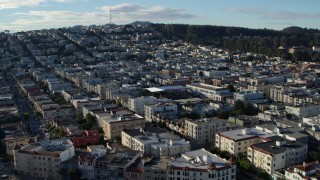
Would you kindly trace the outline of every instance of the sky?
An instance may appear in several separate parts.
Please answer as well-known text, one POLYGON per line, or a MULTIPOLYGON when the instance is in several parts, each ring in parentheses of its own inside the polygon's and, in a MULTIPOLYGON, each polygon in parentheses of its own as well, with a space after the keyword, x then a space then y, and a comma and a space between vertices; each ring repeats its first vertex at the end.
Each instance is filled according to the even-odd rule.
POLYGON ((111 23, 118 24, 125 24, 137 21, 149 21, 155 23, 169 23, 209 25, 246 27, 249 28, 263 28, 280 30, 286 27, 293 26, 299 26, 305 28, 313 28, 320 29, 320 0, 133 0, 129 1, 117 0, 0 0, 0 32, 7 30, 11 32, 67 27, 78 25, 101 25, 110 23, 110 13, 111 15, 111 23))

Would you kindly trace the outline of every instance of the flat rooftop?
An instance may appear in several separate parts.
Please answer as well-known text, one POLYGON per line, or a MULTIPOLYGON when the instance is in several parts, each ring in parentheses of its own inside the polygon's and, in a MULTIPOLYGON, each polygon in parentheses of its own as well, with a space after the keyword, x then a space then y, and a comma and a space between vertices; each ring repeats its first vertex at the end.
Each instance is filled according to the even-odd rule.
POLYGON ((250 128, 246 129, 238 129, 230 131, 223 132, 219 133, 221 135, 228 138, 235 140, 235 141, 250 138, 257 137, 264 138, 268 138, 276 135, 274 134, 269 133, 253 128, 250 128))
POLYGON ((204 149, 198 149, 198 150, 186 152, 186 153, 182 155, 182 157, 176 159, 171 162, 170 165, 177 167, 185 168, 186 167, 194 169, 201 169, 207 171, 209 166, 210 162, 211 161, 215 168, 221 168, 228 167, 229 165, 228 161, 225 159, 223 159, 216 155, 209 152, 204 149), (210 159, 210 161, 207 160, 210 159))

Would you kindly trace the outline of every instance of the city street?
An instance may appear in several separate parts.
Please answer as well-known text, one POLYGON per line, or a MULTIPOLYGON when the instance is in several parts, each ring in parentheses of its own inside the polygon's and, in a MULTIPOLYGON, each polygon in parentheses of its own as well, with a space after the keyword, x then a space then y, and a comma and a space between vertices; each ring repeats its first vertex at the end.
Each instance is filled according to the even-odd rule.
POLYGON ((39 135, 40 140, 41 139, 44 139, 45 135, 43 131, 41 131, 41 129, 42 121, 36 115, 30 102, 27 98, 20 90, 16 82, 13 78, 11 74, 6 74, 5 77, 6 81, 7 81, 11 91, 14 95, 14 100, 18 107, 21 119, 25 119, 24 118, 23 114, 26 113, 28 114, 29 124, 26 124, 26 122, 24 122, 25 125, 30 128, 32 134, 35 135, 39 135))

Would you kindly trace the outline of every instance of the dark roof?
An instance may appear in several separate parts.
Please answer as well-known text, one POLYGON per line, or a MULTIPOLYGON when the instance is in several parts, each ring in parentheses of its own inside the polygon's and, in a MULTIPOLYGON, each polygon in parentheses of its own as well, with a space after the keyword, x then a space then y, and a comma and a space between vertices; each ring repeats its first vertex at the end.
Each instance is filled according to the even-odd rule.
POLYGON ((123 132, 124 132, 130 136, 132 137, 140 135, 144 135, 144 133, 139 130, 141 129, 129 129, 131 130, 124 129, 123 132))
POLYGON ((251 147, 256 150, 266 153, 271 154, 277 154, 282 153, 288 150, 289 149, 301 148, 302 147, 306 145, 298 142, 294 142, 286 141, 286 144, 282 145, 283 146, 278 146, 276 145, 276 141, 272 141, 270 142, 266 142, 253 145, 251 147))

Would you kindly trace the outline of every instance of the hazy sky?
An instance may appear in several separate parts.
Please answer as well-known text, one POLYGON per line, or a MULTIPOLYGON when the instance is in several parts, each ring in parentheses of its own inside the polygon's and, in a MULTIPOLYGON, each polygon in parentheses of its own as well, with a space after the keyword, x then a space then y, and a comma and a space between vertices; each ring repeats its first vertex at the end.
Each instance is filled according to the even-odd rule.
POLYGON ((142 21, 148 21, 158 23, 206 24, 213 25, 236 26, 254 28, 282 29, 289 26, 296 26, 320 29, 320 0, 134 0, 130 1, 116 0, 0 0, 0 31, 8 30, 13 31, 22 31, 26 30, 62 27, 67 27, 77 25, 88 25, 95 24, 99 25, 109 23, 110 19, 110 9, 112 14, 112 23, 119 24, 129 23, 137 20, 142 21))

